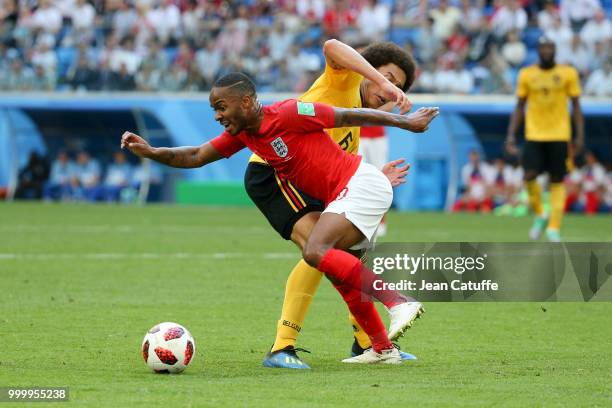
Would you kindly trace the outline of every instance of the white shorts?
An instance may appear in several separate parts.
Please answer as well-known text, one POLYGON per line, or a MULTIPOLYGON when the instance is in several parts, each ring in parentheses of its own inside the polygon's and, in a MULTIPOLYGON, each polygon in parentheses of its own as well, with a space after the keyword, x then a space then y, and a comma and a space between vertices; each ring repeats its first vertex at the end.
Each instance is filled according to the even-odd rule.
POLYGON ((368 138, 361 137, 360 140, 359 152, 367 163, 373 164, 376 168, 381 169, 387 162, 389 146, 388 138, 385 136, 382 137, 368 138))
POLYGON ((371 242, 384 214, 389 210, 393 199, 393 192, 391 184, 385 175, 372 165, 362 161, 356 172, 335 200, 328 205, 323 212, 341 214, 363 233, 367 241, 371 242))

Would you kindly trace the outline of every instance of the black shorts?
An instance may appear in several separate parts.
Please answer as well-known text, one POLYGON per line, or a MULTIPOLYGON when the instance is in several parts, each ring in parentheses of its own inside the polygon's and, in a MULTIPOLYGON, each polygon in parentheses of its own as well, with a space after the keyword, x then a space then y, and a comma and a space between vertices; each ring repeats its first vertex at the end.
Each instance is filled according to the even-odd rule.
POLYGON ((569 158, 569 143, 564 141, 541 142, 535 141, 527 141, 524 147, 522 162, 525 172, 535 171, 538 174, 546 172, 553 178, 563 178, 568 172, 571 161, 569 158))
POLYGON ((295 223, 306 213, 324 210, 324 203, 307 195, 285 180, 280 179, 272 167, 263 163, 250 162, 247 167, 244 180, 246 190, 251 199, 267 219, 271 225, 284 239, 289 240, 295 223))

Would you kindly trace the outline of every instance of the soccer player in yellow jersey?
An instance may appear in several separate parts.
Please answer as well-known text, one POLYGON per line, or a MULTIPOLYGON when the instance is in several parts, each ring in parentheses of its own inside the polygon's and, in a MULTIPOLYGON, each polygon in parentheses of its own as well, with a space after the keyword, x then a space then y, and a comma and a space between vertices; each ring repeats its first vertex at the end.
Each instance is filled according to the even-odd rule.
MULTIPOLYGON (((408 112, 411 106, 405 94, 415 78, 415 65, 411 56, 395 44, 389 43, 372 44, 360 53, 337 40, 328 40, 323 47, 326 60, 325 71, 299 99, 305 102, 320 102, 343 108, 372 108, 389 110, 398 105, 401 114, 408 112)), ((273 168, 254 154, 250 161, 245 174, 245 184, 248 194, 273 227, 283 238, 292 240, 298 247, 303 248, 324 206, 322 202, 309 197, 285 180, 279 178, 273 168)), ((295 344, 313 296, 318 288, 322 274, 301 260, 291 272, 287 282, 281 317, 277 325, 277 333, 274 345, 264 361, 265 367, 308 368, 295 353, 295 344)), ((359 146, 360 127, 328 129, 330 135, 345 151, 356 154, 359 146)), ((351 319, 355 332, 355 340, 352 351, 353 355, 359 354, 371 346, 370 340, 351 315, 351 319)), ((421 312, 421 303, 412 302, 412 315, 415 319, 421 312)), ((396 328, 394 336, 398 337, 406 327, 396 328)), ((410 358, 409 354, 403 353, 404 358, 410 358)), ((422 117, 428 123, 431 118, 422 117)), ((415 120, 419 119, 417 110, 415 120)))
POLYGON ((529 198, 529 203, 535 214, 535 220, 529 234, 531 240, 538 240, 545 229, 549 242, 560 242, 560 229, 565 205, 566 193, 563 180, 573 163, 573 154, 579 154, 584 146, 584 122, 579 100, 581 91, 578 73, 572 66, 555 64, 555 43, 543 36, 538 44, 539 64, 523 68, 519 74, 517 92, 518 102, 509 124, 506 143, 508 152, 516 152, 516 144, 515 135, 525 115, 525 143, 522 161, 525 173, 524 177, 529 198), (550 183, 550 199, 551 205, 550 214, 546 214, 543 208, 541 188, 535 177, 544 172, 548 172, 550 183), (571 146, 572 130, 567 100, 571 98, 574 127, 576 135, 574 150, 571 146))

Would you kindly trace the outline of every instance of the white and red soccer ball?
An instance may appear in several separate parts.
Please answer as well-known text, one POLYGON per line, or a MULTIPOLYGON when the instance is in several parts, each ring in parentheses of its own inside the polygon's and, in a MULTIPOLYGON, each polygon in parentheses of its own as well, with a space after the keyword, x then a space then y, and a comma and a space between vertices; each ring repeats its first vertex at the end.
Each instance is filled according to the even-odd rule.
POLYGON ((145 336, 142 345, 142 352, 144 360, 149 367, 156 372, 161 373, 179 373, 185 370, 193 360, 195 353, 195 343, 194 339, 187 329, 179 324, 170 322, 165 322, 157 325, 150 329, 145 336))

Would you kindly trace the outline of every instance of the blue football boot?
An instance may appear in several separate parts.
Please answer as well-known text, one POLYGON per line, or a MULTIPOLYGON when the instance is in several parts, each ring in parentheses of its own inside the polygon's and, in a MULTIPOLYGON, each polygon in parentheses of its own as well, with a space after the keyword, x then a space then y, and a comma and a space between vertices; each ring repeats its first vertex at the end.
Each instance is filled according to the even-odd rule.
POLYGON ((262 363, 263 367, 274 368, 303 369, 310 369, 310 367, 297 356, 296 352, 299 351, 310 353, 309 351, 299 348, 294 348, 292 345, 277 351, 267 353, 262 363))

